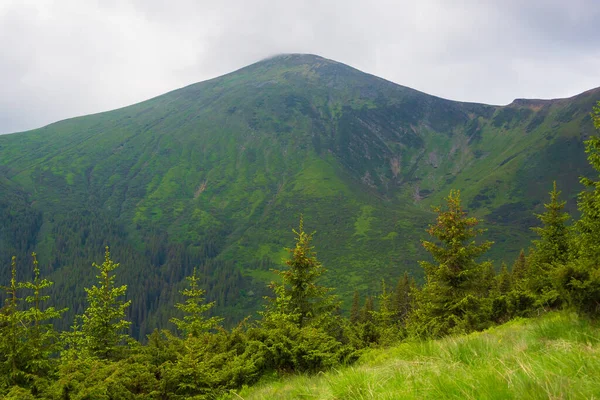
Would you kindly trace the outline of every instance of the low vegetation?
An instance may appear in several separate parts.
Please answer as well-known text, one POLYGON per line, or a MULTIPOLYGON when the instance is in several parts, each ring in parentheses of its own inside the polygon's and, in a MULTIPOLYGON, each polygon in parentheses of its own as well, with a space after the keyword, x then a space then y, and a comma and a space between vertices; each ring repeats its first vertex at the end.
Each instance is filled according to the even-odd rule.
MULTIPOLYGON (((285 267, 275 272, 263 310, 256 320, 247 319, 231 330, 221 327, 221 317, 208 315, 215 303, 205 301, 206 290, 200 288, 197 270, 193 271, 170 319, 177 330, 156 330, 140 342, 127 334, 129 301, 124 300, 128 286, 117 284, 117 267, 107 247, 103 264, 95 266, 97 283, 85 289, 87 306, 77 313, 70 330, 57 332, 51 323, 61 319, 66 310, 53 308, 46 293, 53 283, 42 278, 35 252, 32 256, 33 279, 19 279, 17 264, 13 257, 9 284, 2 287, 6 303, 0 310, 0 394, 8 399, 209 399, 227 396, 258 398, 314 396, 325 398, 391 398, 401 393, 416 398, 594 397, 599 394, 600 368, 597 321, 600 313, 600 183, 590 178, 581 178, 587 189, 579 194, 579 218, 571 226, 555 184, 542 214, 536 215, 541 223, 527 256, 523 251, 510 271, 504 266, 497 275, 490 261, 480 261, 494 243, 478 240, 483 231, 478 220, 463 210, 459 191, 451 191, 444 206, 436 208, 437 218, 427 231, 432 238, 421 243, 433 260, 421 262, 427 280, 420 287, 406 274, 391 292, 384 281, 378 299, 366 298, 362 307, 358 292, 354 297, 349 319, 343 316, 335 290, 321 285, 326 271, 317 258, 311 233, 305 231, 302 217, 285 267), (261 380, 301 373, 292 380, 256 389, 242 389, 261 380), (542 319, 527 321, 522 318, 543 315, 542 319)), ((589 164, 600 174, 600 137, 593 136, 586 143, 589 164)), ((596 128, 600 129, 600 102, 592 114, 596 128)))
POLYGON ((573 314, 552 312, 536 319, 517 319, 480 333, 453 336, 433 341, 409 341, 386 349, 369 349, 353 366, 342 366, 317 375, 307 374, 279 377, 265 377, 264 382, 223 397, 231 400, 310 399, 345 399, 350 400, 383 399, 587 399, 600 397, 600 331, 597 323, 573 314))

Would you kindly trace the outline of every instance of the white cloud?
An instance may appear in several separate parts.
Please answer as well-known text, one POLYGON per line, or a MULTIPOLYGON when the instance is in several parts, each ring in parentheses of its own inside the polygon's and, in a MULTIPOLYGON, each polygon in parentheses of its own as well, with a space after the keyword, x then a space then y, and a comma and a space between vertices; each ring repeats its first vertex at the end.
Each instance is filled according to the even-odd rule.
POLYGON ((600 3, 594 0, 476 1, 472 0, 372 1, 347 0, 343 1, 224 0, 220 2, 187 0, 167 2, 155 0, 105 1, 98 0, 0 1, 0 133, 33 128, 60 119, 124 106, 182 86, 226 73, 268 56, 284 52, 305 52, 317 54, 349 64, 365 71, 428 93, 457 100, 504 104, 517 97, 551 98, 569 96, 599 85, 600 47, 596 44, 600 33, 600 3))

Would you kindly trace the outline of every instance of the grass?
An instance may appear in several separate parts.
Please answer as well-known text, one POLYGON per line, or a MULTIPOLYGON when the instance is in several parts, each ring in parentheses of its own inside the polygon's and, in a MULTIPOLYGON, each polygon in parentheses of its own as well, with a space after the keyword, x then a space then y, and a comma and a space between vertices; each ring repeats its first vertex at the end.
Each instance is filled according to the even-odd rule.
POLYGON ((600 331, 597 324, 568 313, 551 313, 540 318, 516 320, 485 332, 447 338, 435 341, 405 343, 386 349, 368 350, 355 365, 314 375, 287 376, 244 389, 225 398, 250 400, 265 399, 509 399, 589 399, 600 398, 600 331))

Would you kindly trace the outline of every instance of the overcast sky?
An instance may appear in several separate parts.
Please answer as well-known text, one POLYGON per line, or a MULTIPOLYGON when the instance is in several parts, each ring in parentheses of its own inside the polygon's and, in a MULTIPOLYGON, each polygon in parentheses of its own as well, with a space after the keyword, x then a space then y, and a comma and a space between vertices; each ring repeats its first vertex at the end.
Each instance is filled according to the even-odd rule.
POLYGON ((131 104, 189 84, 224 74, 266 57, 281 53, 312 53, 342 62, 400 84, 449 99, 507 105, 515 98, 545 98, 568 97, 600 85, 600 0, 594 0, 410 0, 331 1, 289 0, 169 0, 55 0, 0 0, 0 133, 31 129, 65 118, 112 109, 131 104))

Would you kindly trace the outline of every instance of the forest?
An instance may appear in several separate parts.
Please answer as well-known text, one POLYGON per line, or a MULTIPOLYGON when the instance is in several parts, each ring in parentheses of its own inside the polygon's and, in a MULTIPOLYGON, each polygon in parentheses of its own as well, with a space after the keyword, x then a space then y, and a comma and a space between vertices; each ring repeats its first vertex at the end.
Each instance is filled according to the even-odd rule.
MULTIPOLYGON (((485 229, 478 219, 469 215, 462 204, 460 190, 451 190, 443 204, 435 208, 436 218, 426 230, 428 237, 420 243, 432 258, 420 262, 426 279, 421 286, 406 272, 393 284, 382 279, 378 296, 362 298, 356 291, 349 310, 343 309, 334 288, 323 286, 322 279, 328 273, 317 257, 318 236, 307 229, 301 215, 285 265, 275 270, 258 316, 249 316, 232 328, 225 328, 224 317, 214 312, 218 304, 206 300, 209 294, 204 288, 203 265, 193 268, 181 293, 183 300, 175 305, 169 318, 171 329, 158 329, 137 340, 129 332, 127 286, 119 284, 120 265, 107 246, 103 263, 93 264, 97 274, 95 285, 84 288, 86 303, 82 311, 63 308, 48 293, 53 283, 43 276, 35 252, 28 266, 13 257, 7 277, 2 277, 4 303, 0 311, 0 395, 8 399, 211 399, 222 397, 274 375, 314 374, 354 362, 368 349, 388 346, 404 341, 426 341, 483 330, 520 318, 534 318, 551 311, 565 309, 575 312, 583 319, 595 321, 600 314, 600 178, 581 177, 582 190, 578 197, 578 217, 568 215, 557 183, 551 187, 543 213, 534 215, 540 223, 532 228, 536 235, 529 248, 522 251, 510 267, 503 263, 498 272, 485 256, 494 244, 480 239, 485 229), (67 315, 75 317, 65 321, 67 315)), ((600 175, 600 136, 591 136, 585 143, 588 162, 600 175)), ((599 101, 591 115, 596 129, 600 129, 600 105, 599 101)), ((34 216, 23 224, 36 223, 34 216)))

